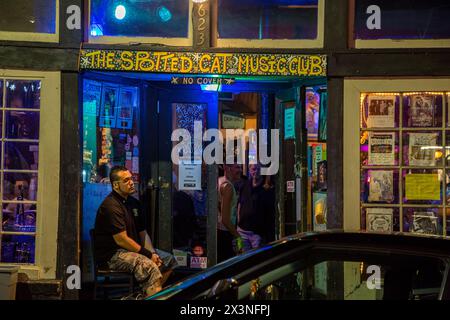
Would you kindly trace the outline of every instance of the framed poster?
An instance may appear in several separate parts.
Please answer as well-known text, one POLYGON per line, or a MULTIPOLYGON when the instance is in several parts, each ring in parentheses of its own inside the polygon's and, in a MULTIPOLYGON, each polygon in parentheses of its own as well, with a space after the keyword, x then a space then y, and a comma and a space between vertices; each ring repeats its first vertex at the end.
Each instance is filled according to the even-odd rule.
POLYGON ((138 106, 137 103, 137 90, 134 88, 120 88, 118 108, 117 109, 117 113, 116 128, 123 129, 131 129, 133 121, 133 112, 134 108, 138 106))
POLYGON ((367 224, 365 229, 369 232, 388 232, 388 233, 393 231, 393 208, 367 208, 366 211, 367 215, 366 222, 367 224))
POLYGON ((409 101, 410 104, 409 109, 409 118, 408 125, 412 127, 433 127, 434 125, 435 96, 430 95, 411 95, 409 101))
POLYGON ((318 128, 319 132, 318 136, 318 140, 322 142, 326 142, 327 138, 327 102, 328 104, 327 96, 327 92, 321 92, 320 97, 320 101, 319 120, 319 124, 318 128))
POLYGON ((385 202, 390 203, 394 201, 393 184, 393 171, 377 170, 378 171, 372 170, 369 173, 369 191, 368 202, 385 202))
POLYGON ((395 125, 395 96, 384 96, 370 95, 368 98, 368 109, 367 128, 393 128, 395 125))
POLYGON ((395 165, 395 133, 369 132, 369 136, 368 143, 369 141, 368 156, 368 165, 395 165))
POLYGON ((118 87, 108 86, 104 85, 102 93, 102 98, 100 114, 100 119, 99 126, 107 128, 116 128, 116 114, 118 103, 118 94, 119 92, 118 87))
POLYGON ((438 227, 437 218, 434 212, 432 211, 427 211, 425 212, 414 212, 413 217, 413 221, 412 225, 411 232, 416 233, 437 235, 438 233, 438 227))
POLYGON ((408 155, 409 165, 414 166, 435 166, 436 162, 435 155, 437 143, 438 133, 409 133, 409 150, 408 155))
POLYGON ((318 138, 319 114, 320 104, 320 95, 315 90, 310 89, 306 91, 306 127, 307 131, 308 139, 313 140, 317 140, 318 138))
POLYGON ((317 183, 316 185, 318 190, 327 190, 327 162, 328 161, 324 160, 317 163, 317 183))
POLYGON ((314 192, 313 195, 313 230, 316 231, 325 231, 327 228, 327 193, 325 192, 314 192))

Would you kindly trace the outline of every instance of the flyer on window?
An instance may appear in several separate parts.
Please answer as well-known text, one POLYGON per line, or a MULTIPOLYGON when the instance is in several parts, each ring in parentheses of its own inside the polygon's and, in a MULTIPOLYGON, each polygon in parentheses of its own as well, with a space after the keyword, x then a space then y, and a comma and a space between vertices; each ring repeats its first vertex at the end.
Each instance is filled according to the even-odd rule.
POLYGON ((369 232, 393 232, 393 208, 367 208, 366 210, 367 216, 367 220, 366 218, 367 223, 366 230, 369 232))
POLYGON ((413 127, 430 127, 434 126, 434 96, 428 95, 412 95, 410 98, 409 121, 409 125, 413 127))
POLYGON ((434 173, 426 174, 418 173, 420 174, 407 174, 405 177, 405 195, 407 200, 433 201, 437 201, 441 199, 441 182, 439 179, 439 175, 434 173))
POLYGON ((414 212, 413 219, 412 227, 411 228, 411 232, 424 234, 428 234, 437 235, 438 233, 438 227, 437 218, 434 212, 433 211, 429 211, 423 212, 414 212))
POLYGON ((395 101, 396 97, 394 95, 390 96, 378 96, 372 95, 368 97, 368 101, 369 107, 368 112, 367 127, 372 128, 376 127, 381 128, 393 128, 395 125, 395 101))
POLYGON ((368 165, 395 165, 395 133, 386 133, 370 132, 369 135, 368 165))
POLYGON ((375 171, 369 171, 369 191, 368 202, 386 202, 390 203, 394 201, 393 184, 393 171, 379 170, 375 171))
POLYGON ((437 141, 438 133, 409 133, 409 166, 435 166, 436 164, 435 156, 437 141))

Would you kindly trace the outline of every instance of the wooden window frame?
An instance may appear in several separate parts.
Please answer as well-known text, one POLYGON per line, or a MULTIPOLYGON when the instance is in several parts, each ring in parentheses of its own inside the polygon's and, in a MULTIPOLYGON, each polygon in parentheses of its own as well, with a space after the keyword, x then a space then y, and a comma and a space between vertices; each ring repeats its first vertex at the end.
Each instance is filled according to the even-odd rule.
POLYGON ((55 33, 26 32, 4 31, 0 31, 0 40, 11 41, 15 41, 38 42, 59 43, 60 14, 59 16, 60 5, 59 0, 55 0, 56 4, 55 8, 56 12, 55 13, 55 33))
POLYGON ((401 49, 410 48, 450 48, 450 39, 431 39, 425 40, 417 39, 379 39, 367 40, 355 39, 355 26, 356 0, 349 0, 349 23, 348 21, 349 29, 348 42, 349 48, 360 49, 394 49, 403 48, 401 49))
MULTIPOLYGON (((344 121, 343 126, 344 130, 343 135, 344 139, 343 170, 344 201, 343 208, 343 226, 345 231, 359 231, 361 228, 360 195, 360 167, 360 114, 361 94, 368 93, 393 92, 391 93, 408 92, 450 92, 450 78, 435 79, 429 78, 389 78, 379 79, 348 79, 344 80, 344 121)), ((442 205, 429 205, 429 207, 443 207, 443 235, 445 235, 446 229, 446 208, 450 207, 446 202, 445 191, 442 205)), ((446 126, 445 114, 448 112, 448 106, 443 102, 443 126, 442 130, 445 132, 450 132, 450 127, 446 126)), ((392 205, 403 209, 404 205, 400 196, 398 205, 392 205)), ((400 231, 402 231, 402 214, 400 214, 400 231)), ((405 205, 409 208, 415 205, 405 205)), ((450 171, 450 168, 445 169, 450 171)), ((445 178, 445 172, 443 174, 445 178)))
POLYGON ((94 37, 90 35, 91 0, 86 1, 85 12, 87 12, 85 32, 85 38, 88 39, 88 43, 95 44, 128 44, 132 43, 145 44, 159 44, 164 45, 181 47, 186 46, 192 46, 194 36, 193 35, 193 23, 192 19, 193 13, 193 1, 189 0, 189 4, 188 31, 188 36, 181 38, 157 37, 139 37, 117 36, 98 36, 94 37))
POLYGON ((213 0, 212 4, 212 20, 211 27, 212 35, 211 37, 213 46, 221 48, 275 48, 286 49, 290 48, 313 49, 323 48, 324 46, 325 13, 325 0, 318 0, 317 39, 266 39, 222 39, 218 38, 218 16, 221 12, 218 12, 218 5, 217 0, 213 0))
POLYGON ((36 233, 35 252, 35 264, 0 263, 1 266, 20 266, 19 272, 25 273, 31 280, 56 278, 57 258, 57 245, 59 202, 60 164, 61 92, 61 72, 20 71, 0 69, 0 79, 33 80, 41 80, 41 105, 40 109, 38 177, 36 233))

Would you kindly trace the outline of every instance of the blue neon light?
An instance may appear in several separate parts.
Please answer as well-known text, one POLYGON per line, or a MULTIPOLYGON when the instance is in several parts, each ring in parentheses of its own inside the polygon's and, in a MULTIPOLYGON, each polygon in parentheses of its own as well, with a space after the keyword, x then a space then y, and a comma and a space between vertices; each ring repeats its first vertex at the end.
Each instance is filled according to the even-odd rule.
POLYGON ((122 5, 118 5, 115 10, 115 15, 116 19, 121 20, 123 20, 125 18, 126 14, 126 8, 122 5))
POLYGON ((157 8, 158 15, 163 22, 167 22, 172 19, 172 14, 168 8, 164 6, 161 6, 157 8))

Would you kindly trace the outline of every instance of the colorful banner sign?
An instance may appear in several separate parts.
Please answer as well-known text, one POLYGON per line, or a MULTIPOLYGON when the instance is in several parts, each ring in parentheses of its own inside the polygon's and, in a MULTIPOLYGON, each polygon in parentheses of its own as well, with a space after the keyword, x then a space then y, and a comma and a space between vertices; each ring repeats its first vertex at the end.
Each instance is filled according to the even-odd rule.
POLYGON ((101 70, 164 73, 195 74, 250 75, 273 76, 326 76, 326 55, 269 54, 229 53, 170 52, 112 50, 84 49, 80 51, 79 66, 80 70, 101 70))

